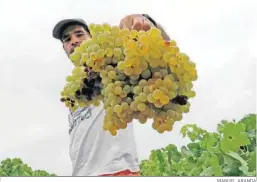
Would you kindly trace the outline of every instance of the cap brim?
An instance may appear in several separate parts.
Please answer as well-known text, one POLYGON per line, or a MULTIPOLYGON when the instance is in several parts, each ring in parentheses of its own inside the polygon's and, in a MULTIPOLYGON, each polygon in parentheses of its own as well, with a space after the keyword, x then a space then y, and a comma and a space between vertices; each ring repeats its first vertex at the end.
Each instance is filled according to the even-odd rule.
POLYGON ((61 35, 63 31, 68 25, 75 24, 80 24, 85 26, 86 28, 87 26, 87 25, 83 20, 77 19, 66 19, 64 20, 63 20, 57 23, 54 28, 52 33, 54 38, 59 39, 61 39, 61 35))

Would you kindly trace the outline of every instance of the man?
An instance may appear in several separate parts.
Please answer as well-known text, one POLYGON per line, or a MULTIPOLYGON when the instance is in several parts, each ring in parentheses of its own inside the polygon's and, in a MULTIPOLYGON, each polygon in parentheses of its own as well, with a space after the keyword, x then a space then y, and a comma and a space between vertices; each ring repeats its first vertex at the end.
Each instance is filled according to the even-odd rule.
MULTIPOLYGON (((140 175, 139 163, 137 153, 136 143, 134 138, 133 123, 128 124, 127 128, 121 131, 115 136, 110 135, 109 132, 103 130, 102 126, 105 112, 102 104, 101 106, 96 107, 90 106, 92 107, 79 108, 74 112, 70 112, 69 117, 70 128, 69 132, 70 136, 70 155, 73 169, 72 176, 136 176, 140 175)), ((60 40, 62 42, 64 50, 68 56, 73 52, 76 47, 80 45, 82 41, 90 38, 90 33, 87 25, 82 19, 65 19, 56 24, 53 30, 53 37, 60 40)), ((123 28, 148 31, 152 26, 156 26, 162 30, 163 39, 169 39, 168 35, 165 32, 152 18, 145 14, 135 14, 124 17, 120 22, 120 27, 123 28)))

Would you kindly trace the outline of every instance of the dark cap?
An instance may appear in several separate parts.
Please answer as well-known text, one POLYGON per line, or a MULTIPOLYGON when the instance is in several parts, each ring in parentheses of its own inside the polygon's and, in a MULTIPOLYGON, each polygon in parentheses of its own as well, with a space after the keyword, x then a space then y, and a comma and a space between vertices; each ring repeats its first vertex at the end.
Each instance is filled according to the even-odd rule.
POLYGON ((62 34, 63 30, 68 26, 70 26, 68 25, 78 24, 84 27, 87 32, 90 33, 87 25, 85 21, 81 19, 66 19, 62 20, 56 24, 54 28, 52 33, 54 38, 59 39, 60 41, 62 34))

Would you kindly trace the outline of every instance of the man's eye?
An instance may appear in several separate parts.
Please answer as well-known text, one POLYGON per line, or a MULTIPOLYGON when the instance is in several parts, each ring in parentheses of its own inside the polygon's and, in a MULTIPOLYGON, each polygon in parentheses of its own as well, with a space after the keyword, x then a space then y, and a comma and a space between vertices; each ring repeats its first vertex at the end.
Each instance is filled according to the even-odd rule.
POLYGON ((68 39, 64 39, 63 42, 67 42, 70 41, 70 38, 66 38, 68 39))
POLYGON ((77 34, 77 37, 80 37, 84 35, 85 34, 77 34))

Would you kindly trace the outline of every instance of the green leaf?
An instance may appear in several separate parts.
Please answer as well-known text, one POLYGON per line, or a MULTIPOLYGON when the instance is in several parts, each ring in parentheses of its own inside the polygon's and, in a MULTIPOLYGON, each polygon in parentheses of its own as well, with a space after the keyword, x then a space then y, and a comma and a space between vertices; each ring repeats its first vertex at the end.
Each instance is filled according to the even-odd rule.
POLYGON ((246 116, 239 121, 239 123, 242 123, 246 125, 246 129, 247 131, 252 130, 256 130, 256 114, 250 114, 246 116))
POLYGON ((23 163, 21 159, 17 158, 14 158, 12 161, 12 162, 14 165, 18 165, 23 163))
POLYGON ((10 173, 10 176, 20 176, 19 173, 19 171, 17 167, 15 170, 10 173))
POLYGON ((187 126, 183 126, 181 129, 180 133, 181 133, 184 138, 186 135, 187 130, 187 126))
POLYGON ((248 132, 246 132, 249 138, 256 138, 256 130, 248 130, 248 132))
POLYGON ((248 164, 249 168, 250 173, 251 172, 256 171, 256 152, 257 151, 253 152, 250 154, 249 165, 248 164))
POLYGON ((213 168, 214 167, 210 166, 206 168, 200 173, 200 176, 212 176, 213 174, 213 168))
POLYGON ((218 124, 218 125, 217 129, 219 133, 223 133, 224 131, 224 125, 222 124, 218 124))
POLYGON ((183 146, 181 148, 181 155, 193 157, 194 155, 194 153, 186 148, 187 147, 183 146))
POLYGON ((163 153, 159 150, 156 151, 157 158, 159 162, 159 168, 161 172, 164 172, 164 167, 165 167, 163 154, 161 154, 163 153))
POLYGON ((237 153, 234 152, 230 152, 227 154, 234 158, 238 160, 239 162, 240 160, 241 166, 238 168, 246 175, 248 175, 249 172, 248 171, 249 168, 246 161, 237 154, 237 153))
POLYGON ((195 157, 200 157, 202 150, 199 143, 191 143, 187 144, 187 147, 190 148, 188 149, 192 151, 195 157))
POLYGON ((171 144, 169 145, 164 149, 167 151, 168 158, 168 162, 171 163, 171 160, 175 162, 178 162, 180 160, 181 156, 181 155, 178 151, 176 146, 171 144))
POLYGON ((239 169, 240 165, 241 166, 239 161, 230 156, 231 155, 224 154, 224 165, 222 170, 224 174, 225 173, 226 176, 240 176, 240 172, 241 173, 239 169))
POLYGON ((237 151, 238 150, 240 146, 242 146, 250 144, 250 141, 245 131, 245 125, 241 123, 227 123, 224 127, 224 137, 221 142, 221 149, 225 152, 233 151, 237 151))
POLYGON ((230 122, 227 121, 227 120, 223 120, 220 122, 224 125, 225 125, 230 122))

